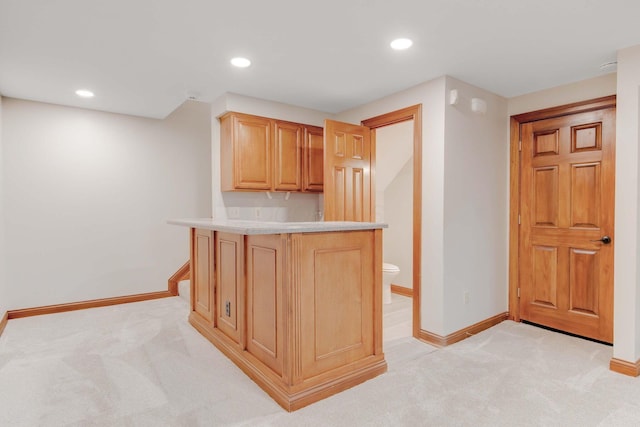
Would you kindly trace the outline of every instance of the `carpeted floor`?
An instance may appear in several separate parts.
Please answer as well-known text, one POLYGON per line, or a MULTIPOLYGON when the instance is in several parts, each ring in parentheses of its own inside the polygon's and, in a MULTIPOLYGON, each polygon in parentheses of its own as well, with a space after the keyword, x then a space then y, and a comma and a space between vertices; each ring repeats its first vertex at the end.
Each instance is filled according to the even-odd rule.
POLYGON ((287 413, 186 322, 188 307, 184 299, 177 297, 139 303, 22 319, 11 320, 0 340, 0 426, 398 426, 640 426, 640 380, 608 371, 611 347, 508 321, 457 344, 439 350, 408 337, 395 338, 384 343, 389 372, 354 388, 292 413, 287 413))

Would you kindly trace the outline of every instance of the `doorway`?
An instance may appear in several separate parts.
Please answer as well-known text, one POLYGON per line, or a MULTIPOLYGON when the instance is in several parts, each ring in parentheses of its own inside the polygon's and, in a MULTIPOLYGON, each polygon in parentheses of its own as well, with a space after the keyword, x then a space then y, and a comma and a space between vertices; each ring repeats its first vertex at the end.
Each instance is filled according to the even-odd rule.
POLYGON ((613 226, 615 135, 615 108, 616 98, 614 96, 515 116, 511 120, 511 150, 510 317, 517 321, 523 320, 604 342, 613 342, 613 226))
MULTIPOLYGON (((371 148, 372 146, 371 176, 377 176, 376 164, 384 159, 378 157, 377 136, 377 131, 390 126, 409 122, 412 123, 412 162, 411 166, 412 172, 411 211, 410 217, 411 225, 410 251, 411 257, 411 266, 410 285, 405 293, 412 295, 412 336, 418 338, 420 329, 420 281, 421 273, 420 269, 421 261, 422 189, 422 163, 421 104, 410 107, 385 114, 362 121, 362 125, 370 128, 371 148)), ((375 186, 378 180, 374 178, 374 191, 372 191, 372 206, 377 213, 377 190, 375 186)))

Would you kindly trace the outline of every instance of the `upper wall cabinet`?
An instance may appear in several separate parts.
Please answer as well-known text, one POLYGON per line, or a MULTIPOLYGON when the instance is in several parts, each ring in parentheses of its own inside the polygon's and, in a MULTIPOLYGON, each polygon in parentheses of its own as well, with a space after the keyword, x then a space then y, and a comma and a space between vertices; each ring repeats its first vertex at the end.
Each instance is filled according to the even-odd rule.
POLYGON ((303 159, 303 191, 323 192, 323 143, 324 131, 322 127, 306 126, 305 127, 303 159))
POLYGON ((323 128, 239 113, 231 112, 220 117, 221 129, 221 183, 222 191, 298 191, 321 192, 323 188, 323 128))

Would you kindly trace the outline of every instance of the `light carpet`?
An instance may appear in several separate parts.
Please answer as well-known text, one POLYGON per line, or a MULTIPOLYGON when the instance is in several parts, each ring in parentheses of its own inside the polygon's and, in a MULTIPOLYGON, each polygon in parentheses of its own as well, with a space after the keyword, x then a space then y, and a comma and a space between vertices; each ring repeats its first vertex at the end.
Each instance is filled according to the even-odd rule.
POLYGON ((608 346, 508 321, 444 349, 437 349, 411 338, 399 338, 384 343, 389 372, 363 384, 292 413, 287 413, 187 323, 188 305, 182 298, 177 297, 138 303, 21 319, 11 320, 0 340, 0 426, 406 426, 640 426, 640 380, 610 372, 607 366, 613 350, 608 346))

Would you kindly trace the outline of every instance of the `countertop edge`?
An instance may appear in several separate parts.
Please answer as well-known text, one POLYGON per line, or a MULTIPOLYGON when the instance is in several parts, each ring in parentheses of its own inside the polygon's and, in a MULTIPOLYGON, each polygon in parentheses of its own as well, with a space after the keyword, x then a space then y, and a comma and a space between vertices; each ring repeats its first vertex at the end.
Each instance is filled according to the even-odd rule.
POLYGON ((187 218, 183 219, 171 219, 166 222, 171 225, 186 226, 192 228, 198 228, 249 235, 272 234, 311 233, 345 231, 357 231, 381 229, 387 228, 389 226, 383 223, 331 221, 332 222, 265 222, 234 220, 217 220, 206 218, 187 218))

